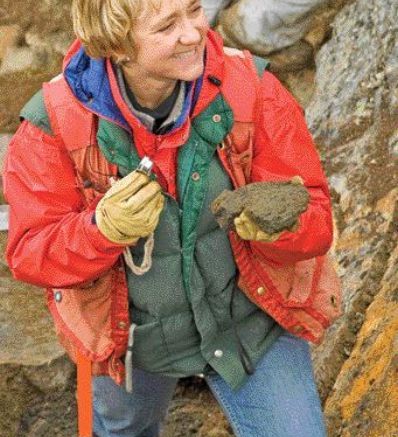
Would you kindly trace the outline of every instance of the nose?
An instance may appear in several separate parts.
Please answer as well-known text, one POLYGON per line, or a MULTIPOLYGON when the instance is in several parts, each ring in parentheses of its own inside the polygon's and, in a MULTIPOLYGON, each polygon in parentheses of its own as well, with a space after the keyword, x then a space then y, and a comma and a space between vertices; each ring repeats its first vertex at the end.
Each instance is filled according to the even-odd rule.
POLYGON ((180 40, 181 44, 187 45, 191 45, 198 44, 202 39, 201 27, 196 20, 192 20, 187 17, 181 22, 181 33, 180 40))

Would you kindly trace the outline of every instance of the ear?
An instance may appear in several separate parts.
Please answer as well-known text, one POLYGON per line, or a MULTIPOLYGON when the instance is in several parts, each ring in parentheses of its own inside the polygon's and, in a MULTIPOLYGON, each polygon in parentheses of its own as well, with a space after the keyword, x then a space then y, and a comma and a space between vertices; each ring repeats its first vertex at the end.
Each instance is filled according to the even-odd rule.
POLYGON ((131 58, 129 56, 121 55, 119 56, 115 56, 114 58, 114 62, 119 65, 125 65, 131 62, 131 58))

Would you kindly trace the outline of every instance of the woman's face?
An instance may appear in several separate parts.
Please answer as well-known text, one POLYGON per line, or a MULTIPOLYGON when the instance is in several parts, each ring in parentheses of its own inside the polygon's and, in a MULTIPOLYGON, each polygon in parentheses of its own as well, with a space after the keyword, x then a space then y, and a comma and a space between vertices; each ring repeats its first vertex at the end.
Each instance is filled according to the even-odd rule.
POLYGON ((139 68, 144 75, 161 80, 180 80, 191 81, 199 77, 203 71, 203 57, 206 40, 206 36, 209 26, 202 7, 200 0, 162 0, 160 13, 146 10, 137 22, 134 28, 135 56, 133 61, 134 67, 139 68))

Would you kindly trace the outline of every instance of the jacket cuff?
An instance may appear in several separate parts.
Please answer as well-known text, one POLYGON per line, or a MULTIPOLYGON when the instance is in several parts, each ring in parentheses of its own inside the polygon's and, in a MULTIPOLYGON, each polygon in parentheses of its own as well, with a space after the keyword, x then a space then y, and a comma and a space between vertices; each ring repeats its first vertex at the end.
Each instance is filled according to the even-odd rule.
POLYGON ((98 252, 119 255, 122 253, 126 246, 124 245, 113 242, 106 238, 100 231, 98 227, 95 222, 95 212, 90 211, 85 218, 84 223, 84 227, 85 233, 88 239, 93 246, 98 252))

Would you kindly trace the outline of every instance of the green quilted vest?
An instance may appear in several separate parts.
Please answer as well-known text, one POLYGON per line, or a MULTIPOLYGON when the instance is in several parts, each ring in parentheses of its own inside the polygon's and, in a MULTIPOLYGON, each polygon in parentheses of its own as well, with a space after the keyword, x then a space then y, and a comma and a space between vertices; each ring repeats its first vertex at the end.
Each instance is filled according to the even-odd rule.
MULTIPOLYGON (((166 196, 166 203, 154 235, 155 239, 152 268, 142 276, 137 276, 128 268, 129 306, 131 319, 137 326, 134 332, 133 367, 170 376, 180 377, 203 373, 213 369, 219 373, 234 390, 240 387, 247 378, 239 342, 247 354, 249 363, 255 364, 284 330, 273 319, 250 302, 236 286, 236 268, 227 234, 219 228, 210 210, 210 203, 225 189, 232 189, 232 185, 218 158, 216 147, 233 127, 232 111, 222 97, 218 96, 208 108, 192 121, 191 135, 187 143, 180 147, 178 158, 177 181, 180 203, 170 196, 166 196), (209 122, 215 114, 221 114, 224 121, 216 125, 209 122), (230 303, 233 295, 233 323, 231 319, 230 303)), ((100 148, 108 155, 107 138, 115 138, 109 130, 119 129, 103 121, 99 129, 100 148)), ((142 262, 144 239, 132 249, 133 259, 138 266, 142 262)), ((127 168, 119 167, 123 175, 138 165, 139 159, 134 147, 127 168)), ((120 152, 123 148, 119 134, 116 141, 120 152)), ((131 138, 125 146, 131 148, 131 138)))

